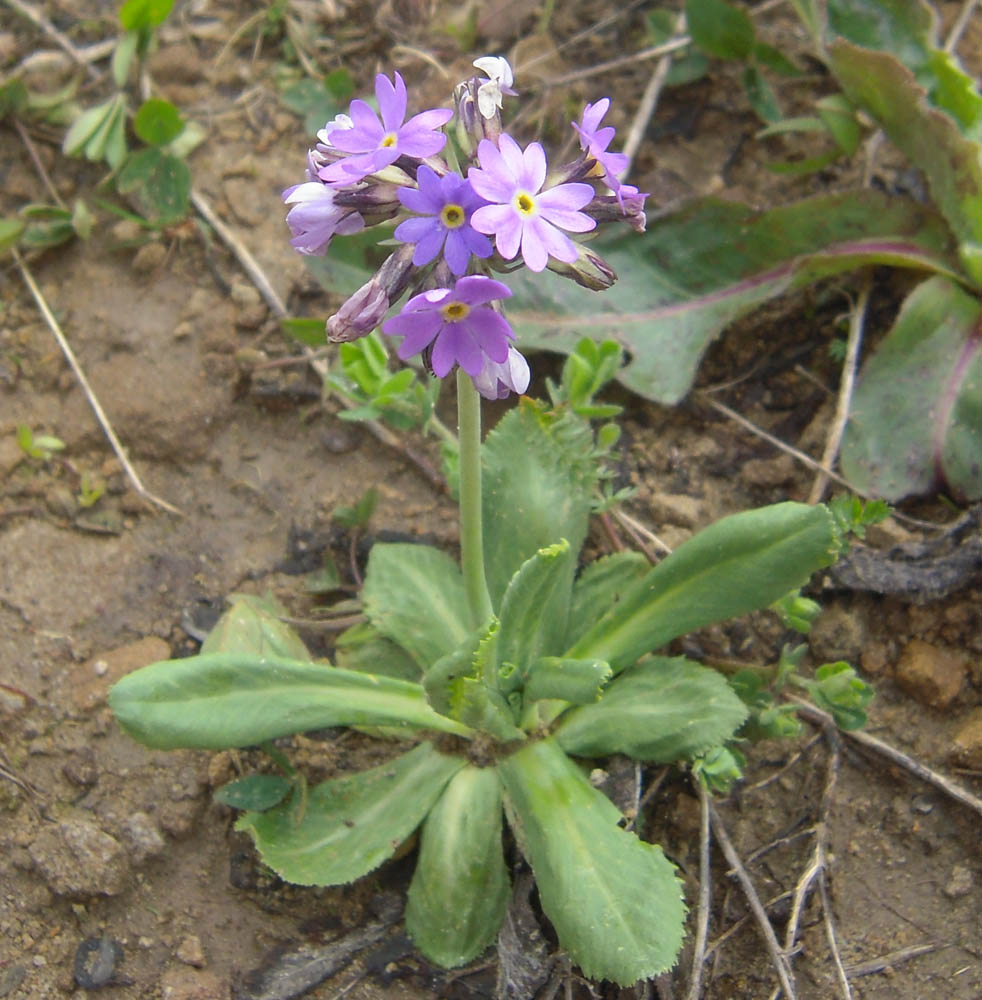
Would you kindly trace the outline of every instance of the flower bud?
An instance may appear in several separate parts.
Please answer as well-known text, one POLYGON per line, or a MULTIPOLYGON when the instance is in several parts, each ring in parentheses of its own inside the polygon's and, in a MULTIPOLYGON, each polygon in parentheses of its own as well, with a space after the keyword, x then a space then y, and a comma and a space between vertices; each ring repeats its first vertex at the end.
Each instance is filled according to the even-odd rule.
POLYGON ((647 195, 628 185, 623 185, 618 195, 595 197, 584 210, 586 214, 597 220, 598 224, 617 221, 626 222, 636 233, 644 233, 646 228, 646 220, 644 205, 647 195))
POLYGON ((478 145, 482 139, 489 139, 497 145, 498 139, 502 131, 502 124, 500 112, 497 107, 492 108, 491 117, 485 117, 480 110, 480 88, 489 81, 474 77, 457 85, 454 91, 456 137, 459 145, 468 157, 473 157, 478 145))
POLYGON ((486 357, 482 371, 471 380, 480 395, 490 400, 504 399, 511 393, 522 394, 527 390, 530 379, 530 371, 526 360, 522 354, 513 347, 509 347, 508 357, 504 363, 497 363, 486 357))
POLYGON ((412 259, 414 248, 412 244, 407 244, 394 251, 370 280, 350 296, 327 322, 326 329, 327 338, 332 343, 353 341, 367 335, 380 324, 390 304, 400 296, 407 286, 413 270, 412 259))
POLYGON ((369 182, 350 189, 338 188, 334 198, 334 203, 339 206, 355 209, 365 221, 366 227, 387 221, 395 216, 402 208, 397 196, 398 186, 391 184, 373 183, 369 182))
POLYGON ((548 268, 556 273, 569 278, 584 287, 594 291, 602 291, 608 289, 617 279, 617 275, 608 263, 602 257, 583 245, 576 244, 578 251, 577 260, 571 263, 562 262, 553 257, 549 257, 548 268))

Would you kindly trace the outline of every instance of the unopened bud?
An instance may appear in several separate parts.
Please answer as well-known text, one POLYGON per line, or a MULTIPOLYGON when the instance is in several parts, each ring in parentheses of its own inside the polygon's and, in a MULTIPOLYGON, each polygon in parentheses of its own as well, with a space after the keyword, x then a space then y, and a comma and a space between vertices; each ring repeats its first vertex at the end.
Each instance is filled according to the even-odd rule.
POLYGON ((339 189, 333 201, 337 205, 355 209, 365 221, 366 227, 392 219, 402 208, 397 196, 398 185, 369 182, 349 190, 339 189))
POLYGON ((390 304, 400 296, 408 284, 412 271, 412 258, 415 246, 407 243, 395 250, 371 279, 348 298, 337 312, 327 321, 326 328, 327 337, 330 342, 348 342, 367 335, 380 324, 390 304))
POLYGON ((617 279, 617 275, 604 258, 582 245, 577 245, 578 253, 577 259, 570 263, 560 261, 553 257, 549 258, 548 266, 550 270, 574 281, 578 284, 593 291, 603 291, 610 287, 617 279))
POLYGON ((473 156, 481 139, 490 139, 496 146, 502 130, 502 124, 500 112, 497 107, 493 107, 491 117, 485 117, 481 112, 479 91, 488 81, 474 77, 457 85, 454 91, 454 102, 456 110, 456 137, 459 145, 468 157, 473 156))
POLYGON ((493 400, 504 399, 511 393, 522 394, 527 390, 530 379, 530 371, 526 360, 522 354, 513 347, 509 347, 508 357, 504 363, 497 363, 485 357, 484 366, 478 376, 472 378, 473 384, 481 396, 493 400))
POLYGON ((617 195, 595 197, 584 210, 586 214, 595 219, 599 224, 618 221, 627 223, 636 233, 644 233, 646 228, 646 220, 644 205, 647 195, 630 186, 623 185, 617 195))

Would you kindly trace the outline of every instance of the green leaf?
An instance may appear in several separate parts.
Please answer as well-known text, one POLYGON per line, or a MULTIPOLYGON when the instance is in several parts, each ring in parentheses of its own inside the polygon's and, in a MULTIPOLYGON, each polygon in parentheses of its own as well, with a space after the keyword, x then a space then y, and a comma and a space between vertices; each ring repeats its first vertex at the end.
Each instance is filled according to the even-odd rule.
POLYGON ((3 253, 16 245, 24 229, 24 223, 21 219, 0 218, 0 253, 3 253))
POLYGON ((540 550, 520 567, 510 582, 501 602, 497 649, 497 670, 507 664, 524 673, 536 657, 557 653, 561 650, 565 634, 572 578, 575 567, 569 543, 565 539, 540 550))
POLYGON ((345 669, 378 674, 407 681, 419 682, 422 673, 418 664, 401 646, 382 635, 371 623, 365 622, 348 629, 339 636, 336 642, 335 655, 337 666, 345 669))
POLYGON ((747 60, 752 54, 755 43, 755 33, 753 23, 746 11, 723 0, 687 0, 685 6, 687 27, 695 45, 711 55, 724 59, 747 60))
POLYGON ((979 154, 979 143, 963 135, 957 123, 946 113, 929 106, 923 88, 918 85, 912 73, 891 54, 868 51, 838 39, 829 49, 830 66, 848 98, 871 114, 905 156, 926 175, 933 200, 961 242, 971 244, 982 243, 982 158, 979 154))
POLYGON ((186 215, 190 206, 191 175, 187 164, 173 155, 153 146, 135 153, 127 160, 116 181, 119 193, 133 195, 146 217, 161 224, 179 219, 186 215))
POLYGON ((616 673, 633 664, 639 657, 696 628, 768 607, 791 589, 804 583, 816 570, 829 564, 836 554, 838 541, 831 515, 826 507, 787 502, 725 517, 699 532, 646 574, 566 653, 568 657, 606 659, 616 673))
POLYGON ((139 31, 128 31, 117 43, 113 52, 112 61, 112 74, 117 87, 121 90, 125 87, 132 61, 136 54, 140 38, 139 31))
POLYGON ((174 0, 126 0, 119 12, 120 23, 125 31, 144 31, 161 25, 169 15, 173 6, 174 0))
POLYGON ((109 703, 121 726, 136 740, 158 749, 192 748, 217 749, 248 746, 306 730, 345 725, 384 725, 470 735, 468 728, 431 710, 420 685, 381 676, 342 670, 327 665, 267 656, 221 653, 156 663, 128 675, 111 688, 109 703))
POLYGON ((387 861, 420 824, 452 776, 464 766, 464 758, 442 755, 430 743, 422 743, 407 753, 370 770, 326 781, 310 790, 302 820, 298 822, 291 802, 262 813, 248 812, 237 821, 235 829, 250 833, 265 863, 285 879, 298 885, 337 885, 354 881, 387 861))
POLYGON ((696 755, 731 738, 748 715, 748 710, 721 674, 683 658, 652 657, 637 665, 611 682, 598 702, 575 709, 564 715, 554 737, 566 752, 581 756, 596 757, 619 753, 641 760, 668 763, 696 755))
POLYGON ((584 568, 574 584, 567 635, 567 644, 574 643, 621 599, 624 592, 651 569, 651 564, 643 554, 633 551, 623 551, 598 559, 584 568))
POLYGON ((588 423, 571 414, 547 428, 532 405, 525 403, 507 413, 487 436, 483 448, 483 479, 484 557, 489 590, 494 607, 498 607, 515 572, 541 549, 566 538, 574 561, 585 539, 596 472, 591 456, 593 442, 588 423))
POLYGON ((472 729, 488 735, 502 743, 525 740, 528 735, 516 726, 510 705, 499 691, 491 688, 481 679, 469 676, 458 676, 450 682, 450 715, 472 729))
POLYGON ((289 317, 280 319, 280 326, 284 333, 301 343, 319 348, 325 344, 325 321, 322 319, 289 317))
POLYGON ((230 596, 230 607, 221 616, 201 646, 200 654, 223 653, 278 657, 291 660, 310 661, 311 657, 305 645, 292 627, 280 620, 285 611, 272 596, 260 597, 253 595, 239 594, 230 596))
POLYGON ((505 915, 509 894, 509 879, 502 852, 502 808, 500 779, 495 769, 468 765, 456 773, 427 817, 422 829, 419 859, 409 891, 405 915, 406 930, 421 952, 430 960, 444 967, 455 967, 474 960, 496 937, 505 915))
POLYGON ((745 67, 742 77, 743 86, 749 103, 759 118, 766 123, 773 123, 779 121, 781 117, 781 112, 776 95, 773 89, 756 65, 751 64, 745 67))
POLYGON ((617 377, 630 390, 660 403, 674 404, 688 392, 703 352, 726 326, 772 298, 826 277, 871 263, 938 271, 956 277, 960 272, 948 228, 932 209, 910 200, 869 191, 817 196, 763 212, 738 203, 713 198, 697 201, 670 215, 652 221, 643 237, 633 233, 592 243, 620 275, 616 290, 604 295, 582 289, 547 271, 533 277, 523 270, 509 276, 514 293, 508 313, 523 346, 571 353, 584 334, 598 340, 616 338, 631 359, 617 377))
POLYGON ((106 121, 110 119, 116 112, 117 98, 113 98, 101 104, 86 110, 75 120, 66 133, 62 143, 62 150, 66 155, 73 156, 81 155, 90 141, 99 131, 106 121))
POLYGON ((143 103, 134 117, 133 124, 134 131, 143 142, 152 146, 162 146, 176 138, 184 128, 184 122, 178 108, 170 102, 159 98, 151 98, 143 103))
POLYGON ((819 707, 832 714, 838 726, 847 731, 858 730, 867 724, 866 708, 874 697, 874 689, 859 678, 851 665, 843 661, 821 665, 816 671, 814 680, 799 681, 809 692, 814 701, 819 707))
POLYGON ((254 774, 228 783, 215 790, 214 798, 216 802, 239 810, 265 811, 279 804, 289 792, 294 783, 288 779, 278 775, 254 774))
POLYGON ((452 652, 469 638, 469 611, 460 570, 448 555, 430 546, 403 544, 377 544, 371 549, 362 595, 366 615, 379 632, 402 646, 424 672, 444 655, 452 652))
POLYGON ((383 225, 367 227, 364 231, 332 241, 324 256, 306 255, 304 261, 317 282, 327 291, 337 296, 346 297, 360 288, 371 276, 388 255, 391 247, 379 245, 389 239, 394 231, 394 226, 383 225))
POLYGON ((573 704, 584 705, 596 702, 601 696, 604 686, 612 675, 609 664, 601 660, 579 660, 556 657, 542 657, 534 662, 529 669, 524 691, 526 701, 546 699, 559 699, 573 704))
POLYGON ((338 97, 325 83, 307 77, 287 86, 280 95, 285 106, 303 118, 305 131, 312 137, 342 110, 346 99, 338 97))
POLYGON ((611 980, 623 986, 659 974, 674 965, 683 939, 685 909, 679 879, 660 847, 646 843, 618 826, 622 815, 607 798, 597 791, 551 738, 533 743, 500 761, 498 767, 505 790, 509 820, 535 875, 542 907, 556 929, 560 945, 590 978, 611 980))
POLYGON ((861 491, 893 501, 909 495, 924 493, 943 483, 957 495, 973 500, 982 497, 982 308, 980 301, 944 279, 936 278, 920 284, 907 299, 894 326, 864 367, 854 396, 842 452, 842 471, 861 491))

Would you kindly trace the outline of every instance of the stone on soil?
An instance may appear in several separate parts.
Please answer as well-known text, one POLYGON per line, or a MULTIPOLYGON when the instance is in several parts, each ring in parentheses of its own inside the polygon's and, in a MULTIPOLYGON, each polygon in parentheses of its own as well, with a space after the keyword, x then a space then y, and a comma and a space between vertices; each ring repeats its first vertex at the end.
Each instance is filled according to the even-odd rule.
POLYGON ((46 826, 31 844, 28 850, 35 867, 55 894, 75 898, 83 898, 94 895, 117 895, 124 889, 129 871, 129 864, 122 846, 117 840, 89 821, 77 819, 67 819, 53 826, 46 826))
POLYGON ((956 764, 975 770, 982 770, 982 709, 976 709, 959 728, 954 736, 951 756, 956 764))

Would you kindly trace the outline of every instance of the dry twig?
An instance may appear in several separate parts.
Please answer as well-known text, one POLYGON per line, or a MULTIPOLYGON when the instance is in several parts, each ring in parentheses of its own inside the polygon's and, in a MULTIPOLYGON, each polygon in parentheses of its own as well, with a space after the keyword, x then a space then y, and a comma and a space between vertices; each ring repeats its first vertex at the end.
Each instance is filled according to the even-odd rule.
POLYGON ((136 492, 147 501, 170 513, 183 516, 181 510, 151 492, 146 488, 127 457, 126 453, 63 332, 27 265, 16 248, 11 248, 11 252, 23 279, 34 298, 41 313, 73 371, 104 433, 136 492))
POLYGON ((708 793, 703 782, 697 778, 695 783, 700 802, 700 880, 699 897, 692 964, 687 1000, 699 1000, 701 991, 702 973, 705 960, 711 903, 711 860, 710 803, 708 793))
POLYGON ((90 77, 95 78, 99 76, 98 72, 67 36, 60 31, 38 10, 23 0, 4 0, 9 7, 32 23, 44 33, 78 65, 82 67, 90 77))
MULTIPOLYGON (((827 439, 821 462, 824 469, 831 469, 836 463, 844 431, 849 418, 860 349, 872 282, 871 272, 867 269, 864 274, 861 289, 851 311, 846 353, 843 363, 835 414, 827 439)), ((808 501, 811 505, 821 501, 828 486, 829 476, 822 470, 816 477, 808 501)))
POLYGON ((773 928, 752 882, 729 836, 715 807, 709 802, 709 809, 712 829, 728 863, 737 877, 768 950, 786 1000, 796 1000, 791 968, 786 954, 782 951, 773 928))
POLYGON ((944 51, 948 53, 954 53, 962 35, 970 20, 978 3, 978 0, 964 0, 962 7, 954 23, 944 44, 944 51))
MULTIPOLYGON (((939 789, 949 796, 982 816, 982 800, 949 779, 887 743, 861 730, 842 732, 846 738, 900 766, 915 776, 939 789)), ((831 715, 806 702, 793 698, 800 715, 823 726, 835 724, 831 715)))

